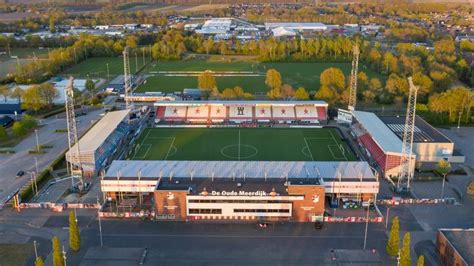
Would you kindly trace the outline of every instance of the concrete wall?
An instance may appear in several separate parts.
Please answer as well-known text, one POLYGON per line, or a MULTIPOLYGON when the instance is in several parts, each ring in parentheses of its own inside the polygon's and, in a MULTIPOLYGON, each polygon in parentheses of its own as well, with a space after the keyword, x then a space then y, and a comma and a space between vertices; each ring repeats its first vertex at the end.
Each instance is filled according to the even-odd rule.
POLYGON ((434 143, 430 142, 428 143, 414 143, 414 151, 417 155, 417 161, 432 161, 436 159, 437 158, 449 157, 453 153, 454 147, 454 143, 434 143), (443 150, 448 150, 450 154, 443 154, 443 150))

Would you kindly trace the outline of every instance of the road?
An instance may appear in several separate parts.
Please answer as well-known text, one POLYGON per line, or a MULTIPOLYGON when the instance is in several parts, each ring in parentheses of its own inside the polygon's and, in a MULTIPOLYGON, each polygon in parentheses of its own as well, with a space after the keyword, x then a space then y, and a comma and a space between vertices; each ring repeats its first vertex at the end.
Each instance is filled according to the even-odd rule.
MULTIPOLYGON (((58 129, 63 130, 67 128, 66 119, 62 118, 51 117, 41 121, 41 125, 38 129, 38 135, 39 145, 49 145, 53 146, 44 154, 29 154, 28 151, 34 149, 36 145, 36 140, 34 132, 13 148, 15 154, 0 154, 0 206, 4 203, 6 198, 26 184, 30 179, 30 175, 26 174, 20 178, 15 178, 18 171, 23 170, 25 173, 35 171, 35 156, 37 159, 39 173, 45 169, 61 154, 68 148, 67 133, 59 133, 54 131, 58 129)), ((77 117, 77 123, 79 137, 92 125, 91 121, 95 121, 100 118, 100 114, 103 110, 90 111, 87 115, 77 117)))

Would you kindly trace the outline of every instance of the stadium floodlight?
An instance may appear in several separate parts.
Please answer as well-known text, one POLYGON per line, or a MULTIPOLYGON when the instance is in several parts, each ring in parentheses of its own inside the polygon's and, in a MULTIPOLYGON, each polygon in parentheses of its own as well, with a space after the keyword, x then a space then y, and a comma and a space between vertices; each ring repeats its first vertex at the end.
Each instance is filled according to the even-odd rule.
POLYGON ((348 106, 348 110, 350 111, 354 111, 355 109, 357 98, 357 93, 358 67, 359 55, 360 53, 358 45, 353 46, 353 58, 351 71, 350 84, 350 93, 348 106))
POLYGON ((397 186, 398 191, 406 190, 410 190, 410 181, 414 174, 413 141, 415 125, 416 107, 417 95, 418 87, 413 84, 412 77, 407 78, 410 86, 409 91, 408 105, 407 107, 405 123, 403 134, 402 153, 400 165, 400 170, 398 179, 397 186))

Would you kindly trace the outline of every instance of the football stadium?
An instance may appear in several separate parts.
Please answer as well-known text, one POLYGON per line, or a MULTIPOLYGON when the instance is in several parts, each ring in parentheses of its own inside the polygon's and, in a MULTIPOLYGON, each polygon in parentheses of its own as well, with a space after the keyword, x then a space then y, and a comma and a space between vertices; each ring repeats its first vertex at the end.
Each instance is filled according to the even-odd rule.
POLYGON ((341 198, 363 204, 375 199, 379 188, 378 175, 368 163, 357 158, 354 151, 338 128, 327 126, 327 103, 320 101, 160 101, 155 103, 154 126, 142 130, 138 128, 125 160, 114 160, 102 176, 101 188, 110 203, 104 207, 103 215, 117 213, 121 210, 152 209, 159 220, 210 220, 219 219, 242 220, 276 220, 306 222, 322 221, 327 206, 338 206, 341 198))

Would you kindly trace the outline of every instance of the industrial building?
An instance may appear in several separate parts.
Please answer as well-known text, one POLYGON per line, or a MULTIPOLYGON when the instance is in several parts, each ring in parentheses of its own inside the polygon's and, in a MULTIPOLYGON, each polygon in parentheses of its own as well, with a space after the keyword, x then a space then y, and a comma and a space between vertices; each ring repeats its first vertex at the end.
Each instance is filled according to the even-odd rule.
POLYGON ((359 162, 269 161, 115 161, 111 164, 101 182, 101 189, 111 201, 142 197, 149 202, 154 202, 154 208, 158 217, 175 220, 197 219, 270 220, 279 220, 309 222, 323 219, 326 199, 332 201, 340 197, 353 199, 359 201, 374 200, 379 190, 379 182, 372 169, 366 162, 359 162))

